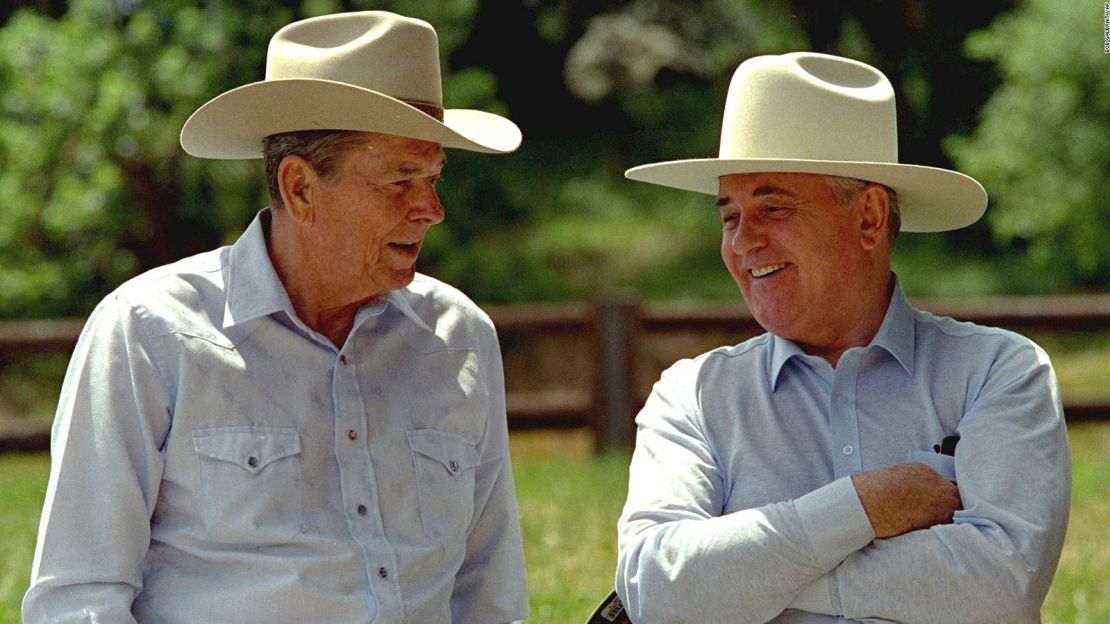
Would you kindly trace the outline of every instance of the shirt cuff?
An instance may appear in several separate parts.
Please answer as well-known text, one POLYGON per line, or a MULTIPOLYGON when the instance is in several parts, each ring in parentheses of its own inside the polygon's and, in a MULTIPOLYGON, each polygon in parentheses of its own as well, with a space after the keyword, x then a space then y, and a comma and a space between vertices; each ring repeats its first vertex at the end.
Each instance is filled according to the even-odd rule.
POLYGON ((831 570, 852 553, 866 546, 876 537, 850 477, 842 477, 795 500, 794 506, 813 551, 814 559, 831 570))
POLYGON ((789 608, 806 611, 811 613, 832 615, 837 613, 838 609, 834 605, 833 592, 834 574, 826 574, 803 588, 790 603, 789 608))

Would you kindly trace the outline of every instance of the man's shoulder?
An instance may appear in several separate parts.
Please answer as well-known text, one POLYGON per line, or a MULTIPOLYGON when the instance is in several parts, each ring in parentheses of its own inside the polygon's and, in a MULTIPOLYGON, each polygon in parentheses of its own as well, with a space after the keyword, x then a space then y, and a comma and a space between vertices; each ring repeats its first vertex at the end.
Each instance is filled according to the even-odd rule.
POLYGON ((969 379, 985 379, 991 377, 1024 376, 1032 371, 1052 369, 1051 361, 1045 350, 1031 339, 1011 330, 959 320, 922 311, 916 311, 916 342, 917 360, 943 366, 951 375, 962 375, 969 379))
POLYGON ((915 309, 915 320, 918 328, 919 344, 933 344, 943 348, 962 348, 975 350, 985 355, 1001 350, 1006 351, 1026 351, 1037 354, 1043 350, 1031 339, 1012 330, 955 319, 951 317, 938 315, 925 310, 915 309))
POLYGON ((154 268, 129 279, 115 289, 113 293, 116 297, 139 303, 170 297, 180 296, 184 292, 195 291, 199 285, 205 282, 222 287, 223 283, 222 271, 227 258, 228 247, 221 247, 154 268))
POLYGON ((146 326, 149 332, 159 333, 157 328, 168 323, 179 323, 182 319, 199 313, 206 318, 221 313, 226 299, 223 268, 226 262, 228 247, 223 247, 179 260, 147 271, 128 280, 119 286, 102 301, 98 308, 115 307, 127 313, 146 326))
POLYGON ((718 347, 694 357, 680 360, 676 362, 664 372, 664 376, 683 375, 694 375, 700 377, 724 369, 731 371, 747 368, 755 370, 763 365, 771 347, 771 334, 765 333, 753 337, 734 345, 718 347))
POLYGON ((488 322, 489 316, 463 292, 451 285, 427 275, 417 273, 411 283, 401 291, 413 309, 419 314, 426 312, 433 315, 440 315, 449 311, 468 316, 472 316, 488 322))
POLYGON ((464 334, 489 337, 493 335, 493 325, 487 313, 461 291, 451 285, 429 276, 417 273, 412 282, 407 286, 394 292, 396 296, 401 296, 415 314, 429 328, 442 337, 457 336, 464 334))

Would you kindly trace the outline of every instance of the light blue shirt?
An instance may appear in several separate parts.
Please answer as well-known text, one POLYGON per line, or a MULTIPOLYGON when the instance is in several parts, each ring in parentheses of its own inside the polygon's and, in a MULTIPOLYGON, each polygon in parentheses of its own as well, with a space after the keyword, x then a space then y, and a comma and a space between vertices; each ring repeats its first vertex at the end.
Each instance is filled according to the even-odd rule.
POLYGON ((22 605, 25 622, 153 622, 504 623, 527 615, 523 555, 508 450, 501 357, 494 329, 487 316, 457 290, 424 276, 360 311, 342 349, 298 320, 266 252, 262 212, 235 244, 149 272, 123 285, 96 308, 79 340, 62 390, 52 439, 52 466, 29 589, 22 605))
POLYGON ((846 351, 834 370, 824 359, 807 355, 793 342, 768 334, 676 364, 662 375, 640 414, 627 502, 619 524, 618 590, 636 624, 731 622, 829 623, 834 622, 1036 622, 1060 554, 1069 512, 1070 461, 1057 384, 1047 355, 1031 341, 1011 332, 954 321, 911 308, 897 284, 882 326, 870 345, 846 351), (950 524, 876 540, 849 475, 908 462, 925 462, 958 484, 964 507, 950 524), (953 457, 936 453, 933 447, 952 434, 961 436, 953 457))

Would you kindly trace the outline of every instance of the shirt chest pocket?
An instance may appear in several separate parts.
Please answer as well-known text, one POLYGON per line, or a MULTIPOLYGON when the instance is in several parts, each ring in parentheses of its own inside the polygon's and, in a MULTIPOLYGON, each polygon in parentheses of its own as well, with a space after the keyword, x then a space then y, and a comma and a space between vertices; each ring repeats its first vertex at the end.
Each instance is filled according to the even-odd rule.
POLYGON ((477 446, 461 436, 433 429, 409 430, 406 435, 412 454, 416 479, 416 487, 421 521, 426 535, 437 542, 448 544, 462 540, 474 514, 475 468, 478 462, 477 446))
POLYGON ((244 426, 195 430, 192 434, 193 444, 198 459, 198 509, 201 513, 203 524, 214 539, 251 543, 276 536, 299 532, 303 525, 302 490, 304 486, 300 433, 294 428, 244 426))

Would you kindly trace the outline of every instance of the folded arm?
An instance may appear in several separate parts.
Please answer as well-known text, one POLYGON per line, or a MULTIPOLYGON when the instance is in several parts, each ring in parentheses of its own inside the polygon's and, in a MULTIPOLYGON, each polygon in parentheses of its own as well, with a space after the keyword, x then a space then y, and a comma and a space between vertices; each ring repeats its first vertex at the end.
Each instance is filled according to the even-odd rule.
POLYGON ((871 526, 849 478, 840 479, 793 500, 721 515, 727 496, 723 476, 691 406, 682 403, 681 392, 662 380, 638 417, 637 446, 630 469, 629 497, 619 525, 618 590, 634 622, 766 622, 787 608, 796 594, 874 538, 871 526))
POLYGON ((1057 385, 1045 354, 1036 349, 997 363, 989 381, 971 404, 959 426, 961 439, 956 449, 956 475, 963 508, 955 513, 950 524, 938 524, 878 541, 846 558, 832 576, 820 580, 792 606, 857 619, 875 618, 901 622, 1038 622, 1039 610, 1054 574, 1067 524, 1070 487, 1070 463, 1057 385), (810 599, 823 594, 839 595, 840 608, 810 599), (1030 366, 1029 357, 1039 359, 1030 366))

